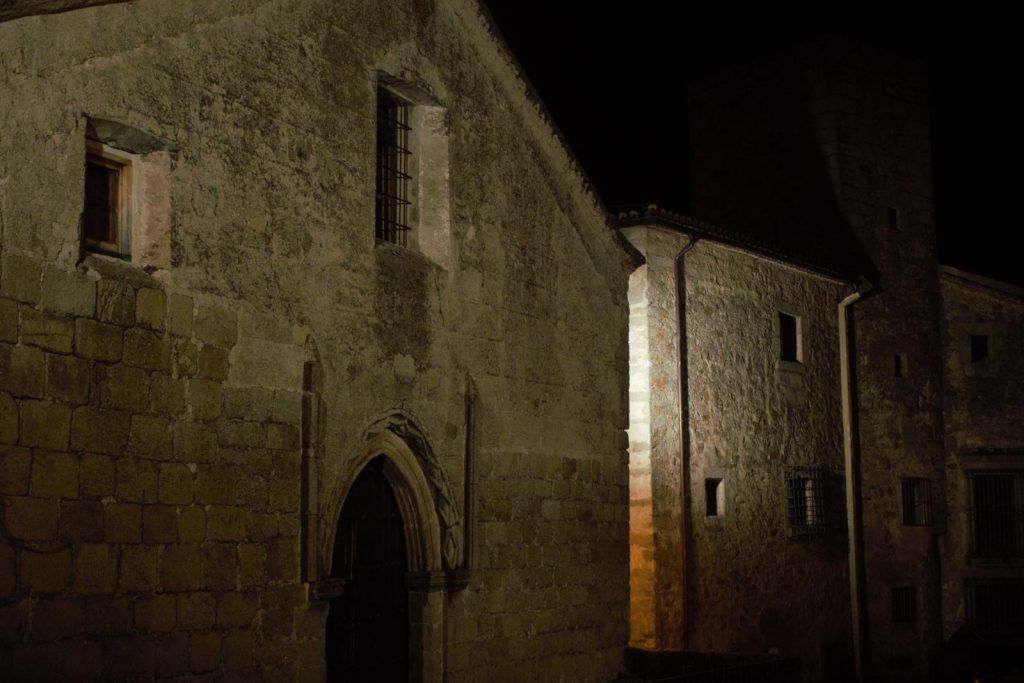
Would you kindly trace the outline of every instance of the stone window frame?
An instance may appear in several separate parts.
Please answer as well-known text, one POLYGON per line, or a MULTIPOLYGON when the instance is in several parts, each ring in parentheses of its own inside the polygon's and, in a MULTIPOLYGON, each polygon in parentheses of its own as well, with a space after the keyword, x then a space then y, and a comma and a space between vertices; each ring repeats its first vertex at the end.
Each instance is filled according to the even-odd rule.
MULTIPOLYGON (((408 154, 406 170, 408 177, 405 197, 407 214, 405 218, 407 228, 404 243, 380 239, 377 234, 377 208, 374 212, 374 243, 379 247, 415 252, 446 269, 452 268, 454 258, 451 237, 449 174, 450 155, 449 150, 448 110, 434 94, 432 88, 414 78, 400 78, 383 71, 378 71, 375 86, 375 108, 378 100, 376 93, 385 92, 394 98, 406 103, 408 115, 408 154)), ((378 121, 379 112, 375 110, 374 121, 378 121)), ((375 160, 375 174, 379 161, 375 160)))

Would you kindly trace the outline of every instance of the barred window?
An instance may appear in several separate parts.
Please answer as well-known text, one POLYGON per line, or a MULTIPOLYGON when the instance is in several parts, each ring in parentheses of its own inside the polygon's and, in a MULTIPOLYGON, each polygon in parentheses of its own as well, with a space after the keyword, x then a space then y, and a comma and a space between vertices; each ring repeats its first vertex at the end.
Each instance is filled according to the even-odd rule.
POLYGON ((901 480, 902 516, 903 524, 910 526, 927 526, 932 524, 931 482, 927 479, 913 478, 905 478, 901 480))
POLYGON ((992 580, 988 581, 972 581, 967 584, 967 603, 968 619, 978 632, 987 635, 1024 635, 1024 582, 1017 580, 992 580))
POLYGON ((1024 556, 1024 472, 985 472, 970 474, 970 485, 971 553, 974 557, 994 559, 1018 558, 1024 556))
POLYGON ((824 473, 821 468, 813 467, 793 468, 787 476, 787 512, 790 536, 799 536, 818 535, 824 533, 825 526, 824 473))
POLYGON ((410 189, 410 144, 409 137, 411 128, 409 120, 410 104, 385 88, 379 88, 377 98, 377 151, 375 236, 377 240, 407 246, 410 227, 409 221, 410 189))
POLYGON ((894 586, 890 588, 890 596, 891 618, 893 623, 912 623, 916 621, 917 617, 917 608, 916 589, 912 586, 894 586))

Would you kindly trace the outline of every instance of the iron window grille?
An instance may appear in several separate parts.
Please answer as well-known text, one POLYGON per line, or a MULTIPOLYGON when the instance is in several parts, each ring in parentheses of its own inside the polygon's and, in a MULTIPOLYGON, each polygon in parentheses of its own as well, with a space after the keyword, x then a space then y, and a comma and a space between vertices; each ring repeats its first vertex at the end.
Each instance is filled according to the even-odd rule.
POLYGON ((968 619, 978 632, 985 635, 1024 636, 1024 582, 1017 580, 990 580, 988 581, 968 581, 966 590, 968 619))
POLYGON ((932 524, 932 510, 931 483, 928 479, 914 478, 903 478, 901 482, 902 525, 913 526, 927 526, 932 524))
POLYGON ((916 621, 917 617, 917 598, 915 586, 894 586, 890 588, 890 596, 891 618, 893 623, 912 623, 916 621))
POLYGON ((1018 472, 994 472, 974 473, 970 475, 970 497, 969 516, 971 524, 971 555, 978 558, 1005 559, 1024 557, 1024 471, 1018 472))
POLYGON ((408 246, 410 195, 410 146, 409 103, 384 88, 379 88, 377 95, 377 146, 375 236, 378 241, 388 242, 404 246, 408 246))
POLYGON ((787 516, 790 535, 795 537, 821 535, 825 530, 824 470, 818 467, 793 468, 789 473, 786 480, 787 496, 787 516))

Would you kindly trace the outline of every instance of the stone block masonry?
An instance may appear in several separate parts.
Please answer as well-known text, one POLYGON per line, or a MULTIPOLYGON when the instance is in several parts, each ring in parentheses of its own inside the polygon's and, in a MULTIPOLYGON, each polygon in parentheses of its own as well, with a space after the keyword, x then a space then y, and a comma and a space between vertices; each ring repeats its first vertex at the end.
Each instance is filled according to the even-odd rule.
MULTIPOLYGON (((58 678, 144 678, 250 669, 256 665, 257 645, 272 639, 261 629, 261 615, 281 609, 281 590, 292 596, 283 603, 294 609, 304 598, 298 586, 298 496, 267 495, 278 488, 299 490, 293 469, 279 464, 299 457, 299 411, 287 409, 256 416, 222 406, 224 393, 241 391, 225 384, 231 369, 231 353, 239 338, 237 306, 205 296, 200 305, 189 294, 169 293, 153 279, 144 286, 113 282, 86 268, 55 275, 30 256, 4 254, 4 289, 20 298, 0 298, 5 333, 0 344, 0 493, 2 508, 0 547, 0 669, 17 677, 46 675, 58 678), (111 315, 99 292, 111 292, 135 305, 111 315), (160 666, 164 658, 175 660, 168 670, 160 666)), ((292 619, 280 620, 272 640, 279 652, 303 652, 313 634, 297 635, 292 619)), ((299 403, 301 383, 276 393, 276 404, 299 403)))
POLYGON ((332 569, 332 538, 344 496, 383 416, 400 416, 423 434, 406 471, 420 471, 423 524, 417 528, 424 557, 442 546, 435 516, 444 523, 445 566, 434 554, 410 599, 410 651, 426 680, 611 680, 620 672, 628 621, 627 306, 628 255, 475 1, 358 2, 140 0, 0 23, 0 179, 0 478, 5 534, 0 541, 0 672, 21 676, 271 678, 323 680, 328 602, 318 591, 332 569), (141 214, 167 203, 168 221, 145 221, 129 262, 78 254, 85 142, 102 120, 162 143, 157 196, 144 193, 141 214), (376 87, 394 81, 423 98, 430 141, 410 249, 374 242, 376 87), (466 587, 450 587, 446 571, 461 561, 467 452, 476 459, 475 559, 466 587), (467 385, 476 386, 474 443, 467 445, 467 385))

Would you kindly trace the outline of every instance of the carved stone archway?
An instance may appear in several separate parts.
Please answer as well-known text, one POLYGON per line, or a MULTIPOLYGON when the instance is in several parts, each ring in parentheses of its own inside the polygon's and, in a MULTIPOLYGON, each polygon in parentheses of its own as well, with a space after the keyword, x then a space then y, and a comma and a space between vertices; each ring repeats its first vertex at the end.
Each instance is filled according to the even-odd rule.
POLYGON ((334 540, 339 516, 348 493, 356 479, 369 462, 383 456, 383 473, 394 492, 403 520, 408 563, 411 680, 438 681, 443 680, 443 600, 448 574, 457 568, 462 556, 462 522, 449 480, 423 428, 415 418, 401 411, 391 411, 373 420, 363 432, 335 485, 331 486, 321 518, 331 523, 323 524, 318 540, 319 576, 330 577, 334 540))

